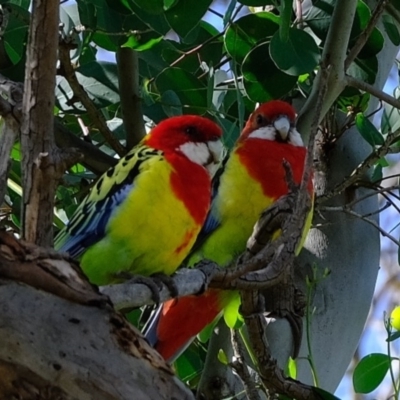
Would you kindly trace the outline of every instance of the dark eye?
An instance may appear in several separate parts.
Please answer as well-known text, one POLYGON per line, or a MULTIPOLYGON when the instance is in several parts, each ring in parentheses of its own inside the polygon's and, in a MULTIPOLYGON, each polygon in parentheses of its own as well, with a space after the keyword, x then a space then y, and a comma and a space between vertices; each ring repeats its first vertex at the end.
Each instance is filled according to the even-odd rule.
POLYGON ((193 137, 191 138, 195 138, 198 134, 198 129, 197 131, 196 127, 192 126, 189 126, 185 127, 185 132, 187 135, 193 137))
POLYGON ((262 126, 267 124, 267 120, 263 115, 259 114, 256 117, 256 123, 258 126, 262 126))

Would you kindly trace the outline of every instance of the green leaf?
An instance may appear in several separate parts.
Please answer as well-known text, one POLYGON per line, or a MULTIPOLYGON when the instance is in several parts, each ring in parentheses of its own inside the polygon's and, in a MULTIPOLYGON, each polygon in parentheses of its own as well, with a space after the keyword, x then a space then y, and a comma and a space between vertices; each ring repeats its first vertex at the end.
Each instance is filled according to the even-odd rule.
MULTIPOLYGON (((387 134, 389 132, 394 132, 400 129, 400 110, 384 102, 384 110, 381 121, 381 130, 383 134, 387 134)), ((394 90, 393 95, 396 99, 400 98, 400 88, 396 87, 394 90)))
POLYGON ((272 38, 270 45, 270 54, 272 59, 278 68, 288 74, 296 76, 304 74, 313 70, 317 65, 320 59, 320 52, 313 38, 305 31, 293 28, 289 28, 286 42, 281 37, 281 35, 276 32, 272 38))
POLYGON ((382 165, 379 164, 375 166, 371 177, 371 181, 375 183, 380 183, 383 177, 383 169, 382 165))
POLYGON ((312 389, 313 393, 315 393, 318 395, 317 398, 323 400, 340 400, 339 398, 328 392, 322 389, 317 387, 313 387, 312 389))
POLYGON ((244 59, 254 46, 261 41, 265 41, 268 37, 272 37, 279 28, 279 18, 274 14, 267 12, 260 12, 262 13, 251 14, 244 16, 232 24, 230 26, 226 32, 224 39, 226 49, 230 56, 238 63, 242 63, 244 59))
POLYGON ((355 62, 351 64, 347 72, 350 75, 355 78, 366 82, 372 84, 375 82, 377 72, 378 68, 378 64, 377 57, 373 55, 373 57, 366 59, 362 59, 356 58, 355 62))
MULTIPOLYGON (((79 82, 85 89, 97 107, 102 108, 119 102, 118 77, 116 64, 107 62, 90 62, 81 66, 75 71, 79 82)), ((71 111, 84 110, 80 103, 70 104, 70 100, 74 97, 71 89, 64 78, 59 78, 57 83, 56 96, 57 104, 59 108, 65 111, 71 111)))
POLYGON ((241 296, 237 295, 230 301, 229 302, 224 309, 224 318, 225 322, 229 328, 233 329, 234 328, 239 328, 242 324, 242 318, 239 312, 240 302, 240 297, 241 296))
POLYGON ((289 31, 291 22, 292 6, 293 0, 285 0, 281 1, 280 13, 280 17, 279 36, 281 42, 287 42, 289 39, 289 31))
POLYGON ((220 362, 224 365, 228 365, 229 363, 226 353, 222 350, 224 349, 219 349, 217 357, 220 362))
POLYGON ((400 339, 400 331, 396 331, 396 332, 390 334, 390 338, 389 336, 386 340, 387 342, 391 342, 397 340, 399 337, 400 339))
POLYGON ((164 10, 164 1, 162 0, 133 0, 134 3, 140 8, 144 11, 151 14, 161 14, 164 10))
POLYGON ((396 24, 392 16, 385 14, 382 17, 382 19, 385 31, 387 34, 392 43, 397 47, 400 43, 400 34, 396 24))
POLYGON ((296 360, 295 360, 290 357, 287 365, 287 374, 290 378, 295 379, 296 379, 297 375, 297 364, 296 360))
POLYGON ((195 28, 207 11, 213 0, 198 0, 191 2, 185 0, 181 0, 172 7, 171 7, 165 12, 165 16, 168 22, 171 27, 180 37, 184 37, 194 28, 195 28))
POLYGON ((368 119, 362 113, 358 113, 355 118, 356 126, 358 130, 361 135, 371 146, 382 145, 384 144, 384 139, 382 135, 368 119))
POLYGON ((353 382, 354 390, 358 393, 369 393, 377 388, 384 378, 390 367, 391 359, 388 355, 379 353, 372 353, 363 358, 357 365, 354 371, 353 376, 353 382))
POLYGON ((8 18, 8 22, 4 33, 2 39, 4 42, 4 48, 12 64, 15 65, 21 60, 25 53, 25 49, 30 17, 30 13, 26 9, 15 4, 8 3, 7 6, 8 18))
POLYGON ((178 96, 175 92, 171 90, 164 91, 161 97, 162 106, 166 115, 169 117, 182 115, 182 105, 178 96))
POLYGON ((206 88, 203 83, 187 71, 180 68, 172 67, 174 68, 167 68, 158 75, 156 79, 156 85, 161 94, 168 90, 173 90, 178 96, 183 107, 184 113, 193 113, 202 114, 206 112, 207 106, 207 97, 206 88))
POLYGON ((204 352, 201 347, 194 342, 188 347, 185 351, 174 363, 174 368, 178 377, 187 384, 201 374, 203 369, 204 365, 202 358, 204 352))
POLYGON ((230 0, 230 2, 226 10, 225 14, 223 18, 223 21, 224 29, 230 21, 232 17, 233 13, 236 8, 237 0, 230 0))
POLYGON ((288 75, 278 69, 272 60, 269 55, 269 43, 264 43, 257 46, 248 53, 242 65, 242 69, 244 80, 243 84, 246 92, 250 99, 257 102, 264 102, 273 99, 280 98, 288 93, 295 85, 297 81, 296 77, 288 75))
POLYGON ((244 5, 249 6, 255 7, 259 7, 267 5, 274 5, 274 4, 273 0, 239 0, 238 2, 244 5))
POLYGON ((135 35, 131 35, 125 43, 120 46, 123 47, 128 47, 138 51, 150 50, 151 49, 160 42, 161 42, 163 38, 164 37, 160 36, 156 38, 150 39, 144 43, 143 42, 142 44, 140 39, 143 37, 140 35, 139 36, 135 35))
POLYGON ((6 4, 14 4, 27 10, 29 10, 30 4, 30 0, 3 0, 1 3, 5 5, 6 4))

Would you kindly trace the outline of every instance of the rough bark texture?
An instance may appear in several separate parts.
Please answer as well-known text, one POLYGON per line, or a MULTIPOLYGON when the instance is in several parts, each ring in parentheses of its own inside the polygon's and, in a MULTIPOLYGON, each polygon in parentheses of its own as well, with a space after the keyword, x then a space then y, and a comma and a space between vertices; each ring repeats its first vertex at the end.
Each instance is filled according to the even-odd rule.
POLYGON ((158 354, 149 346, 140 333, 119 314, 114 311, 108 299, 96 292, 74 265, 54 254, 48 254, 42 249, 16 241, 9 236, 1 233, 0 238, 0 384, 0 399, 18 398, 22 400, 35 399, 113 400, 134 399, 192 399, 192 394, 174 376, 172 370, 158 354))
POLYGON ((57 180, 56 166, 60 164, 60 157, 54 143, 53 127, 54 94, 58 40, 59 8, 59 0, 37 0, 33 2, 32 17, 29 34, 23 105, 23 116, 21 142, 23 156, 22 161, 24 196, 23 194, 23 237, 29 241, 42 245, 50 246, 53 239, 52 223, 53 215, 54 196, 57 180))

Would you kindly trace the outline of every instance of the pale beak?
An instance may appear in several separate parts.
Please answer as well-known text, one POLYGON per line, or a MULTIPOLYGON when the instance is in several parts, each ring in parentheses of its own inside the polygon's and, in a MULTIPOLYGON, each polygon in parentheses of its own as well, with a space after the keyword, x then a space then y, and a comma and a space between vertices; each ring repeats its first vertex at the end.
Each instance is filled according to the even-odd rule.
POLYGON ((207 146, 209 149, 210 153, 210 157, 205 166, 209 172, 211 177, 213 177, 219 167, 225 153, 225 149, 220 139, 216 140, 210 141, 207 142, 207 146))
POLYGON ((276 129, 279 134, 282 141, 287 141, 288 136, 291 126, 288 117, 284 116, 281 116, 275 120, 273 124, 275 129, 276 129))

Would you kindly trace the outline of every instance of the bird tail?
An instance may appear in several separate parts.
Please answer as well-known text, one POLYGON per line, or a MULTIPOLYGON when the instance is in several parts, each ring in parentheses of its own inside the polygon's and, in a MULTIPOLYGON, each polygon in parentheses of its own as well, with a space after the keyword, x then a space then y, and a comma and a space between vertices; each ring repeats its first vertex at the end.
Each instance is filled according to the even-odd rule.
POLYGON ((149 343, 169 362, 173 362, 188 346, 197 334, 217 317, 222 311, 226 302, 222 291, 215 289, 210 289, 200 295, 193 295, 167 301, 154 313, 144 331, 144 334, 149 343))

